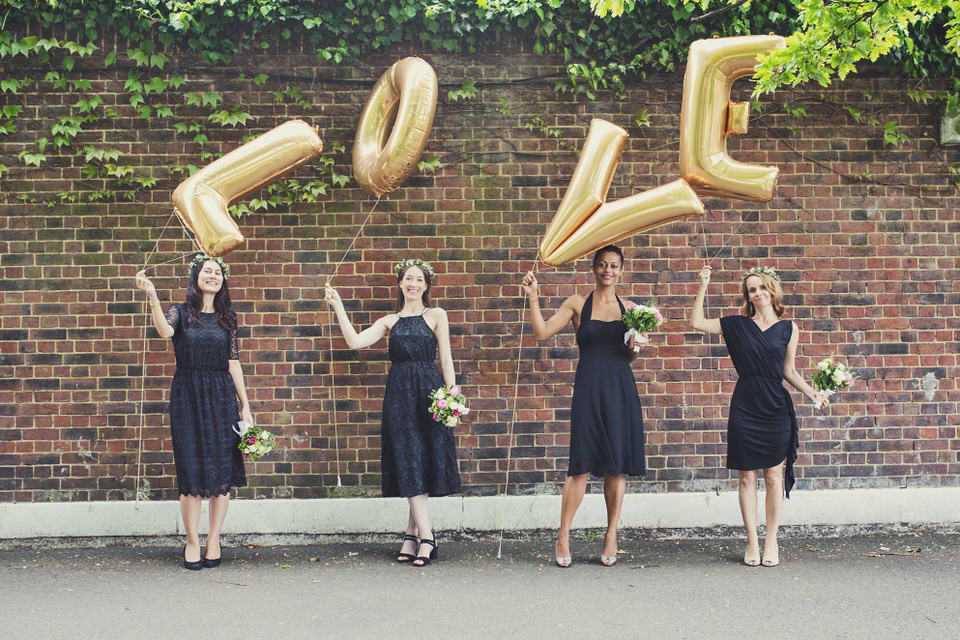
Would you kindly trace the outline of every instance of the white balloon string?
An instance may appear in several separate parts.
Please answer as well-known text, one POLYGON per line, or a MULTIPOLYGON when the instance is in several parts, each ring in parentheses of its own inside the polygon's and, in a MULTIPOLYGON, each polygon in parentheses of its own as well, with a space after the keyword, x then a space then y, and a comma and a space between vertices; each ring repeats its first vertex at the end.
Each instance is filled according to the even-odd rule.
POLYGON ((332 281, 334 277, 338 272, 340 267, 353 247, 356 241, 361 234, 365 226, 369 221, 373 213, 382 199, 378 196, 376 201, 360 227, 356 235, 355 235, 348 248, 344 253, 334 270, 327 280, 328 283, 332 281))
MULTIPOLYGON (((713 257, 706 261, 705 265, 708 266, 715 260, 733 237, 735 237, 740 228, 747 222, 746 217, 744 217, 736 228, 722 244, 713 257)), ((706 248, 706 239, 705 224, 703 227, 704 231, 705 255, 705 260, 708 254, 706 248)), ((758 220, 759 218, 759 211, 758 213, 758 220)))
POLYGON ((340 454, 337 413, 336 400, 336 385, 334 368, 335 362, 334 362, 333 335, 335 315, 332 310, 328 312, 330 329, 328 333, 329 347, 329 363, 331 379, 330 394, 331 412, 333 416, 334 432, 334 440, 336 460, 337 488, 342 487, 340 471, 340 454))
POLYGON ((169 225, 170 220, 175 216, 175 212, 171 212, 170 216, 164 226, 157 240, 145 259, 144 264, 141 270, 144 270, 149 262, 150 259, 158 247, 164 233, 169 225))
MULTIPOLYGON (((331 382, 329 395, 334 428, 334 442, 336 461, 337 487, 342 487, 340 455, 340 447, 336 400, 336 389, 333 337, 335 315, 332 309, 328 312, 330 329, 328 333, 329 347, 329 363, 331 382)), ((329 284, 334 278, 343 262, 353 247, 380 201, 379 195, 377 199, 350 244, 326 282, 329 284)))
MULTIPOLYGON (((701 224, 704 247, 704 255, 705 265, 708 264, 707 260, 709 253, 706 234, 705 223, 706 212, 701 219, 701 224)), ((710 333, 704 333, 704 343, 707 347, 707 359, 709 362, 709 353, 711 342, 710 333)), ((704 316, 707 308, 707 297, 705 291, 703 300, 704 316)), ((715 489, 716 495, 720 496, 720 482, 718 479, 715 489)), ((684 411, 686 411, 686 403, 684 403, 684 411)))
MULTIPOLYGON (((143 434, 145 417, 143 409, 145 392, 147 339, 151 317, 149 295, 145 301, 145 324, 142 342, 141 356, 140 397, 138 411, 139 416, 137 457, 136 458, 135 493, 135 510, 139 510, 141 496, 145 501, 149 498, 140 490, 142 471, 143 434)), ((169 224, 170 220, 175 214, 171 213, 157 240, 145 259, 143 267, 139 270, 145 271, 152 256, 155 252, 169 224)))
MULTIPOLYGON (((525 321, 524 317, 527 306, 527 296, 523 295, 524 301, 521 313, 520 320, 521 327, 520 331, 513 397, 513 403, 511 419, 507 431, 507 463, 503 496, 508 496, 510 480, 510 471, 512 460, 512 445, 514 426, 516 419, 516 409, 518 401, 518 389, 520 370, 522 359, 523 340, 525 329, 525 321)), ((504 522, 501 519, 501 526, 497 556, 498 560, 502 558, 502 548, 505 526, 504 522)), ((540 257, 538 252, 532 270, 536 271, 540 257)))

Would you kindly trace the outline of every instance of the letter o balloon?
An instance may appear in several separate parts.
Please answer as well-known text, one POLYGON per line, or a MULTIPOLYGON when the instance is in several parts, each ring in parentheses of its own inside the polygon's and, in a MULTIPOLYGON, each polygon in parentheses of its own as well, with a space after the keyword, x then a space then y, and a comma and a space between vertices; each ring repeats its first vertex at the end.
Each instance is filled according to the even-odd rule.
POLYGON ((363 190, 376 197, 397 189, 414 171, 426 145, 434 118, 438 93, 438 80, 434 70, 430 64, 418 57, 407 57, 393 64, 378 80, 371 92, 361 114, 353 149, 353 168, 355 178, 363 190))

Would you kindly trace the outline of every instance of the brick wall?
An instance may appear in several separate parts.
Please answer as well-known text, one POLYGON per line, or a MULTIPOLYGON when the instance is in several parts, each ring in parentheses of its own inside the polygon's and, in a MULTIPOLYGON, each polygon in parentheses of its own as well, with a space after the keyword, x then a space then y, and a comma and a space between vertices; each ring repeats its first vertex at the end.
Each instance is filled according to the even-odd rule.
MULTIPOLYGON (((188 79, 179 92, 216 90, 255 116, 243 129, 208 127, 210 152, 227 152, 249 135, 298 117, 318 126, 327 151, 339 140, 349 152, 332 156, 338 171, 349 174, 350 151, 361 106, 379 73, 401 56, 419 52, 435 66, 442 86, 427 154, 441 154, 442 170, 412 178, 376 205, 352 183, 313 204, 300 204, 242 219, 247 245, 229 255, 232 295, 241 320, 241 358, 257 422, 281 435, 281 449, 248 467, 249 485, 240 496, 294 498, 379 494, 379 403, 388 365, 385 342, 358 352, 345 347, 321 299, 320 288, 343 257, 333 279, 358 327, 393 309, 393 264, 402 257, 423 256, 438 270, 434 299, 449 312, 456 371, 472 400, 470 422, 457 430, 464 493, 473 495, 537 491, 556 492, 565 475, 569 406, 577 352, 571 330, 538 344, 533 340, 516 283, 534 264, 537 245, 566 188, 592 117, 610 119, 631 133, 609 195, 614 200, 676 179, 682 75, 660 75, 632 84, 623 98, 602 93, 595 102, 552 90, 560 63, 513 47, 495 46, 477 55, 444 55, 408 50, 367 58, 347 69, 316 64, 314 55, 292 43, 287 50, 243 55, 228 68, 211 68, 195 57, 179 57, 159 75, 180 74, 188 79), (466 80, 477 80, 478 98, 453 102, 446 95, 466 80), (273 92, 299 86, 308 106, 276 101, 273 92), (650 112, 650 126, 640 127, 633 120, 641 107, 650 112), (238 76, 270 75, 262 88, 238 76)), ((658 304, 669 318, 634 364, 646 429, 649 474, 630 483, 630 492, 699 491, 735 487, 725 468, 725 415, 736 377, 721 340, 692 333, 685 321, 705 257, 716 269, 706 308, 710 318, 735 312, 740 272, 761 263, 781 271, 791 317, 802 329, 798 364, 808 378, 820 358, 837 354, 854 366, 865 382, 820 413, 802 402, 798 489, 958 485, 960 478, 958 237, 960 196, 945 168, 960 161, 960 149, 939 146, 937 107, 907 101, 907 84, 878 70, 823 91, 783 91, 766 98, 747 135, 728 141, 732 155, 744 161, 778 165, 781 171, 775 199, 761 205, 706 199, 707 215, 646 232, 622 243, 628 260, 622 296, 658 304), (900 147, 883 146, 877 126, 850 118, 846 105, 885 121, 897 119, 912 141, 900 147), (808 118, 788 116, 784 104, 807 106, 808 118)), ((46 69, 8 60, 3 73, 35 80, 19 95, 0 94, 0 105, 24 106, 19 132, 0 138, 0 154, 11 169, 0 179, 3 198, 0 226, 0 501, 131 500, 137 484, 150 500, 176 496, 166 405, 174 364, 172 347, 146 327, 144 300, 133 288, 133 274, 148 258, 163 304, 182 300, 190 242, 172 215, 169 195, 182 178, 166 167, 200 162, 198 146, 172 129, 173 122, 204 120, 208 111, 185 106, 177 93, 174 119, 136 120, 123 87, 129 67, 104 67, 102 55, 127 46, 109 35, 95 57, 80 60, 70 78, 86 78, 121 116, 90 124, 67 153, 55 154, 40 168, 17 165, 17 154, 61 116, 75 112, 76 94, 43 81, 46 69), (107 184, 81 175, 75 151, 85 144, 122 150, 122 162, 159 181, 127 200, 87 203, 82 196, 107 184), (61 202, 60 191, 81 195, 81 202, 61 202)), ((548 310, 576 291, 588 293, 591 276, 584 260, 555 270, 538 267, 548 310)), ((735 97, 747 99, 750 85, 740 82, 735 97)))

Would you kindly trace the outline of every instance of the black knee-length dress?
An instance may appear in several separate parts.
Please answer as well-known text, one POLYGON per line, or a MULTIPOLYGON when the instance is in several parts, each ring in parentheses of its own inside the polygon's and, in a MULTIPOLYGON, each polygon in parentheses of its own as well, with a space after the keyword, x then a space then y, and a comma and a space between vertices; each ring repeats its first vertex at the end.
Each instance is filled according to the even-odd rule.
POLYGON ((171 432, 179 493, 185 496, 214 497, 229 494, 231 487, 247 485, 241 453, 238 448, 239 438, 232 428, 239 422, 239 404, 233 379, 228 369, 229 360, 239 358, 236 331, 229 331, 220 326, 214 313, 201 313, 199 321, 187 322, 188 312, 181 304, 174 304, 167 311, 166 320, 174 329, 173 341, 177 368, 172 384, 170 398, 171 432))
POLYGON ((787 347, 792 336, 793 322, 783 319, 764 331, 750 318, 743 316, 728 316, 720 319, 722 333, 732 360, 739 377, 731 401, 728 421, 727 468, 738 470, 755 470, 775 467, 786 460, 785 487, 787 497, 795 482, 793 466, 797 456, 799 441, 799 429, 791 396, 783 385, 783 365, 787 347))
MULTIPOLYGON (((568 475, 572 476, 587 473, 597 476, 626 474, 639 476, 645 474, 644 435, 639 396, 624 341, 627 328, 621 320, 605 322, 592 319, 593 292, 584 303, 576 336, 580 354, 576 372, 571 411, 571 434, 568 475)), ((621 314, 626 310, 618 298, 621 314)))
POLYGON ((422 316, 398 317, 389 334, 389 354, 391 362, 383 400, 381 438, 382 454, 381 458, 382 492, 383 497, 410 497, 420 495, 441 496, 459 493, 462 488, 457 464, 455 440, 452 429, 432 419, 430 393, 443 386, 443 378, 435 362, 437 345, 436 336, 422 316))

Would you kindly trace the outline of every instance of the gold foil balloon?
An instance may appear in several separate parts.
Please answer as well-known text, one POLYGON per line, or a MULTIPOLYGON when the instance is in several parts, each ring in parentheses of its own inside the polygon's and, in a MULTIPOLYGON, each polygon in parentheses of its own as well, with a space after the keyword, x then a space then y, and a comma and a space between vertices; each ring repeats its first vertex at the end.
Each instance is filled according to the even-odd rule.
POLYGON ((668 184, 609 203, 605 199, 628 134, 620 127, 602 119, 593 119, 579 161, 559 207, 540 244, 540 258, 546 265, 558 266, 581 257, 596 249, 634 234, 680 219, 704 213, 704 208, 698 197, 684 180, 676 180, 668 184))
POLYGON ((779 36, 740 36, 700 40, 691 45, 683 86, 680 139, 680 174, 699 195, 758 202, 765 202, 772 198, 778 172, 777 167, 743 163, 732 159, 726 152, 726 135, 746 133, 749 112, 747 103, 731 103, 730 98, 731 85, 739 77, 752 74, 759 55, 785 47, 785 39, 779 36))
POLYGON ((263 134, 216 160, 182 182, 174 191, 172 201, 177 214, 194 236, 194 242, 198 249, 211 256, 219 256, 227 253, 243 243, 244 239, 236 223, 227 212, 228 206, 268 184, 277 180, 319 155, 322 149, 322 143, 317 130, 301 120, 294 120, 283 124, 263 134))
POLYGON ((408 57, 392 65, 378 80, 371 92, 361 114, 353 149, 353 167, 355 179, 366 192, 377 197, 397 189, 414 171, 426 145, 435 114, 438 91, 437 76, 430 64, 417 57, 408 57))

